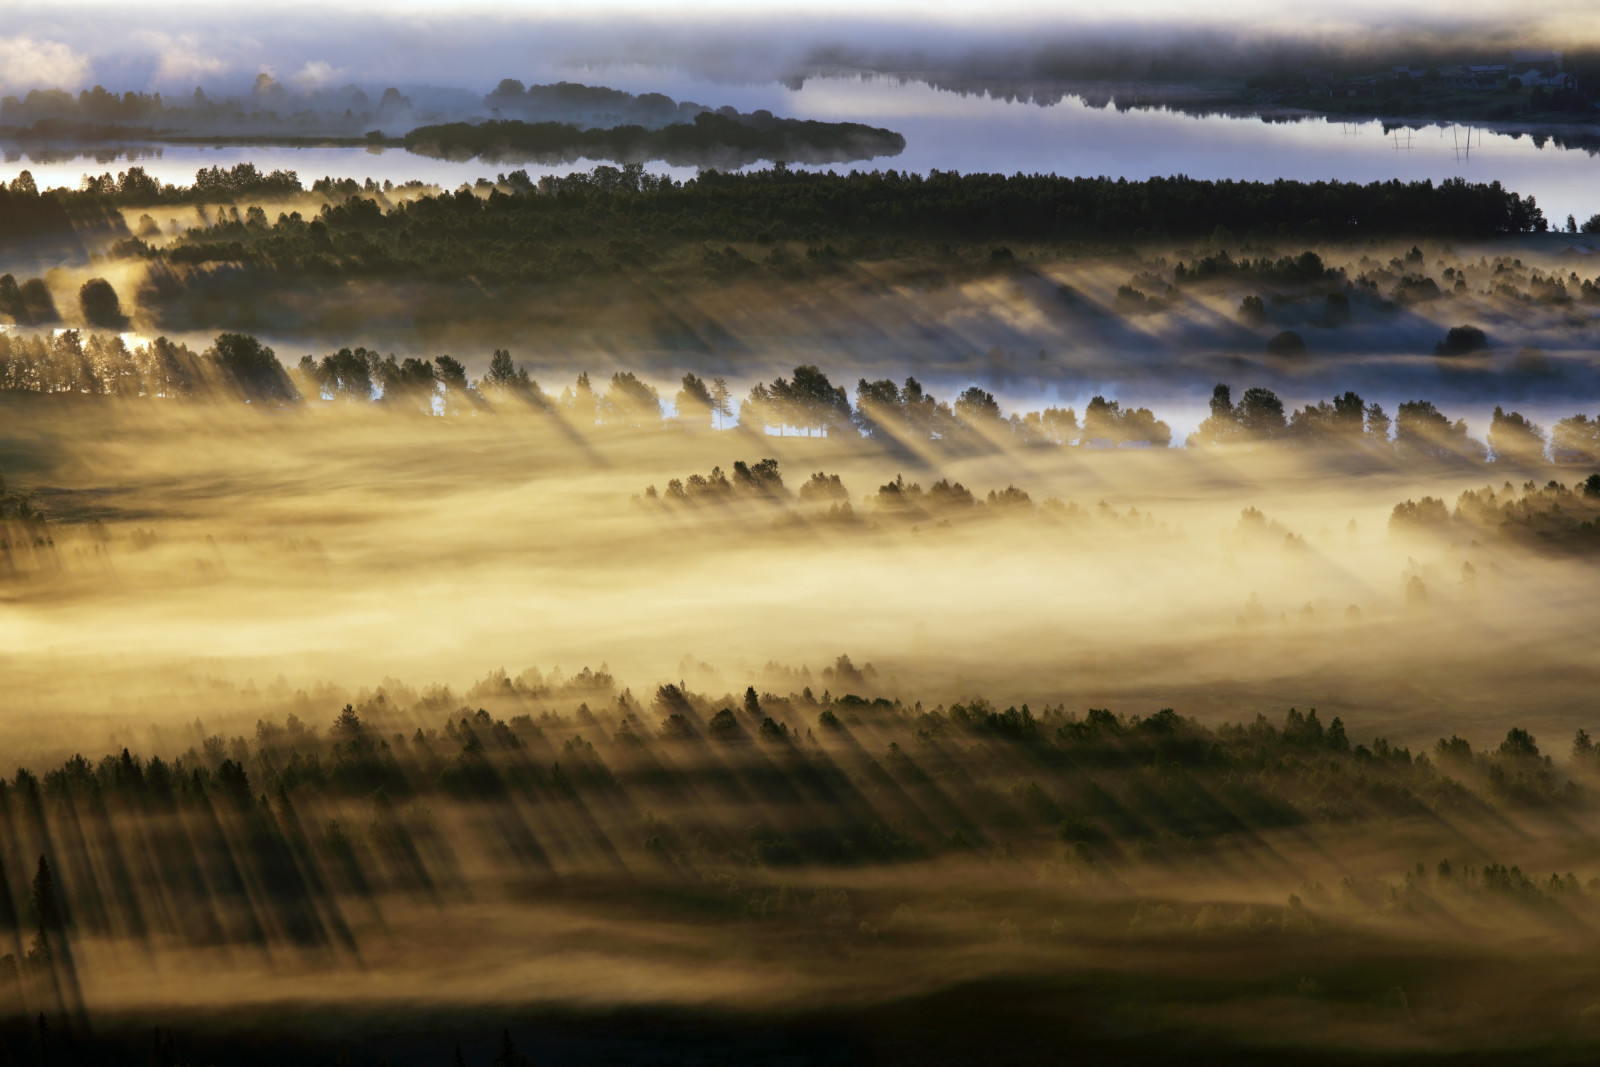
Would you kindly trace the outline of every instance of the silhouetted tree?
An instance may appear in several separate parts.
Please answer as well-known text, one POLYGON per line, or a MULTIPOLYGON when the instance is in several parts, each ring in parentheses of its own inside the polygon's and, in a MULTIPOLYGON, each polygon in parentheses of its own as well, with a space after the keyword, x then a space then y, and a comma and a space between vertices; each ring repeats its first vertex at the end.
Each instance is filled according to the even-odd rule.
POLYGON ((1517 412, 1506 413, 1498 404, 1494 409, 1489 432, 1487 436, 1489 447, 1495 452, 1495 458, 1521 462, 1542 461, 1545 445, 1544 430, 1517 412))
POLYGON ((504 1029, 500 1043, 493 1061, 494 1067, 517 1067, 521 1060, 516 1051, 515 1046, 508 1029, 504 1029))
POLYGON ((678 419, 686 425, 698 427, 710 427, 718 403, 703 380, 692 373, 685 373, 682 378, 681 387, 675 397, 674 404, 678 419))
POLYGON ((93 278, 83 284, 79 291, 81 309, 85 320, 91 325, 117 329, 123 327, 127 321, 122 312, 117 294, 109 282, 102 278, 93 278))

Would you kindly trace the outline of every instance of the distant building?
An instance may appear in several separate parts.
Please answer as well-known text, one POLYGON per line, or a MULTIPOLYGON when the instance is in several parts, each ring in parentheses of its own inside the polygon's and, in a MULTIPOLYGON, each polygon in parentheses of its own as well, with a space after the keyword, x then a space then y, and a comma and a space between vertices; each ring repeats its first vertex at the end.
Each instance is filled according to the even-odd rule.
POLYGON ((1480 64, 1478 65, 1455 65, 1441 70, 1441 76, 1447 86, 1478 91, 1491 90, 1501 87, 1504 83, 1510 70, 1505 64, 1480 64))
POLYGON ((1562 55, 1561 51, 1531 49, 1514 50, 1511 55, 1511 66, 1517 68, 1534 68, 1546 75, 1552 75, 1558 72, 1562 63, 1562 55))
POLYGON ((1578 80, 1575 74, 1558 72, 1554 73, 1547 73, 1537 68, 1530 68, 1523 73, 1515 75, 1523 87, 1533 87, 1560 88, 1576 91, 1578 87, 1578 80))
POLYGON ((1395 80, 1399 81, 1422 80, 1426 75, 1426 70, 1422 68, 1416 68, 1405 65, 1397 65, 1392 68, 1392 73, 1395 80))

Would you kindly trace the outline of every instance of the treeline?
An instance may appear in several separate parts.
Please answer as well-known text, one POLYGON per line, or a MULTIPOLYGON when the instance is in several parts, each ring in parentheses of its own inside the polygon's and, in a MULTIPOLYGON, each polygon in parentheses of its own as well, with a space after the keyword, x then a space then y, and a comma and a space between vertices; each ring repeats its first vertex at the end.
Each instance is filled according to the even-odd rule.
POLYGON ((24 170, 8 184, 0 185, 0 240, 67 235, 82 227, 127 233, 115 209, 120 206, 220 203, 253 196, 279 198, 305 192, 295 172, 289 171, 259 172, 252 163, 242 163, 225 170, 216 166, 199 170, 194 185, 185 187, 161 183, 138 166, 116 175, 85 176, 80 190, 39 190, 31 171, 24 170))
MULTIPOLYGON (((397 359, 357 345, 320 357, 308 355, 287 369, 272 349, 246 334, 223 333, 201 354, 166 338, 131 346, 120 336, 64 330, 47 335, 0 334, 0 391, 156 398, 231 396, 249 401, 287 403, 320 399, 382 405, 401 411, 453 415, 524 409, 560 415, 579 425, 661 427, 670 420, 660 391, 630 371, 620 371, 596 384, 585 371, 558 395, 548 394, 506 350, 495 350, 483 376, 471 381, 463 364, 450 356, 397 359)), ((857 405, 816 366, 800 366, 792 377, 756 384, 737 414, 737 425, 752 432, 857 433, 889 439, 910 436, 931 440, 994 438, 1041 445, 1142 443, 1166 446, 1171 431, 1147 409, 1125 409, 1098 396, 1086 407, 1083 425, 1071 407, 1004 416, 992 394, 972 386, 950 403, 929 395, 914 377, 899 386, 888 380, 857 383, 857 405)), ((708 430, 735 423, 730 391, 722 378, 706 380, 690 372, 673 398, 672 428, 708 430)))
MULTIPOLYGON (((1536 204, 1495 184, 1473 185, 1456 178, 1442 183, 1211 182, 1178 177, 1144 181, 1017 175, 882 172, 820 173, 784 168, 728 174, 709 172, 685 182, 647 174, 638 163, 534 182, 518 171, 496 183, 394 203, 376 194, 329 207, 315 221, 282 214, 272 225, 214 227, 190 232, 177 247, 220 247, 217 258, 255 262, 290 277, 316 273, 475 275, 501 280, 535 280, 591 272, 605 259, 636 264, 656 250, 695 242, 804 243, 837 258, 833 243, 886 240, 1042 243, 1209 237, 1220 226, 1235 233, 1345 240, 1410 235, 1466 239, 1542 230, 1547 225, 1536 204), (541 246, 573 250, 550 262, 541 246)), ((82 212, 123 204, 204 201, 225 191, 233 197, 290 194, 299 180, 289 173, 261 176, 252 169, 229 171, 228 187, 154 187, 138 168, 94 181, 95 191, 38 193, 26 179, 27 195, 7 194, 17 218, 42 217, 69 205, 82 212)), ((151 256, 171 254, 135 245, 123 250, 151 256)), ((1008 262, 1009 252, 997 248, 998 263, 1008 262)))
POLYGON ((1285 444, 1358 446, 1378 454, 1407 459, 1493 461, 1526 464, 1556 463, 1600 464, 1600 415, 1593 418, 1581 413, 1558 420, 1550 434, 1521 414, 1495 406, 1485 444, 1469 437, 1465 419, 1451 419, 1428 400, 1419 400, 1400 403, 1393 418, 1378 403, 1368 403, 1353 390, 1287 413, 1281 399, 1270 389, 1248 388, 1237 403, 1233 403, 1230 385, 1219 383, 1214 389, 1208 416, 1188 439, 1189 446, 1285 444))
MULTIPOLYGON (((1343 720, 1290 708, 1281 718, 1208 726, 1165 709, 1146 716, 966 700, 934 706, 879 695, 878 674, 843 657, 797 692, 698 693, 669 682, 639 699, 604 673, 490 675, 465 696, 395 687, 318 716, 303 692, 290 713, 260 718, 248 735, 188 728, 189 747, 142 757, 128 748, 0 780, 0 942, 15 945, 8 965, 53 970, 79 937, 127 937, 201 946, 285 943, 343 951, 356 945, 346 914, 371 914, 391 895, 448 907, 470 883, 536 884, 564 870, 717 884, 725 872, 895 864, 936 857, 1054 855, 1093 870, 1145 863, 1211 863, 1271 831, 1391 826, 1396 819, 1494 827, 1516 811, 1588 817, 1600 760, 1583 730, 1560 766, 1520 727, 1483 750, 1454 735, 1417 754, 1380 737, 1360 742, 1343 720), (40 919, 40 878, 47 879, 56 910, 40 919)), ((1455 875, 1506 905, 1595 908, 1596 882, 1557 875, 1549 883, 1460 870, 1455 875)), ((724 892, 725 915, 747 921, 752 895, 724 892)))
POLYGON ((1570 487, 1552 478, 1543 487, 1529 479, 1519 488, 1507 480, 1499 490, 1491 486, 1463 492, 1452 510, 1443 500, 1429 496, 1395 505, 1389 521, 1390 530, 1409 533, 1424 533, 1469 540, 1500 538, 1530 547, 1568 552, 1588 553, 1600 550, 1600 472, 1570 487))
MULTIPOLYGON (((1309 238, 1350 239, 1411 234, 1483 238, 1543 227, 1536 205, 1498 187, 1457 182, 1370 185, 1208 182, 1179 178, 1133 182, 1049 176, 806 172, 783 167, 731 174, 708 172, 682 183, 633 164, 534 182, 520 171, 474 189, 405 198, 362 195, 324 207, 314 219, 282 213, 273 221, 228 220, 193 230, 161 249, 136 240, 120 246, 118 253, 179 262, 215 261, 255 265, 260 285, 331 276, 427 278, 454 282, 467 275, 498 283, 543 283, 657 267, 687 249, 714 278, 824 274, 847 268, 850 255, 935 257, 949 269, 962 264, 954 245, 978 246, 987 269, 1012 270, 1017 262, 1009 243, 1124 242, 1143 239, 1208 237, 1219 229, 1309 238)), ((1306 264, 1291 260, 1264 275, 1299 277, 1306 264)))
POLYGON ((14 137, 80 136, 88 132, 91 139, 149 137, 196 129, 238 133, 280 128, 303 131, 309 128, 363 129, 362 123, 407 118, 412 103, 394 87, 385 88, 377 102, 355 85, 292 94, 274 78, 264 73, 258 75, 250 94, 236 97, 210 96, 199 86, 187 99, 166 98, 159 92, 126 91, 118 93, 97 85, 74 94, 60 89, 32 89, 24 94, 0 96, 0 124, 14 137), (96 126, 103 132, 98 138, 93 134, 96 126))
POLYGON ((639 162, 659 160, 678 166, 713 166, 738 168, 758 162, 779 160, 811 164, 841 163, 897 155, 904 150, 905 137, 890 130, 854 123, 777 118, 764 111, 749 116, 702 111, 689 122, 677 122, 654 129, 639 125, 582 128, 569 123, 507 120, 422 126, 408 132, 402 139, 407 149, 422 155, 456 158, 467 155, 488 159, 528 160, 547 165, 581 159, 639 162))
MULTIPOLYGON (((774 523, 779 528, 809 524, 813 520, 846 526, 859 524, 849 490, 839 475, 816 470, 795 492, 785 486, 778 459, 766 458, 754 463, 736 460, 728 473, 716 465, 706 476, 695 472, 685 479, 671 478, 663 492, 650 484, 638 500, 667 507, 724 509, 742 504, 766 504, 785 509, 798 498, 799 504, 826 507, 809 517, 784 509, 774 523)), ((1051 497, 1036 505, 1028 492, 1014 485, 989 490, 986 497, 945 477, 926 488, 899 475, 863 500, 871 508, 871 519, 885 518, 910 522, 991 517, 1025 517, 1041 515, 1054 520, 1080 522, 1089 519, 1089 513, 1074 503, 1051 497)), ((1102 501, 1096 511, 1100 518, 1118 522, 1129 532, 1155 528, 1154 517, 1133 507, 1125 517, 1102 501)), ((721 510, 716 516, 719 522, 728 514, 721 510)))
MULTIPOLYGON (((915 378, 857 381, 854 398, 816 365, 800 365, 792 375, 754 384, 736 410, 726 380, 684 373, 669 410, 659 389, 627 370, 596 383, 585 371, 557 395, 546 392, 506 350, 495 350, 484 375, 473 381, 460 361, 450 356, 398 359, 358 345, 285 367, 273 350, 247 334, 223 333, 201 354, 165 338, 131 346, 120 336, 65 330, 48 335, 0 334, 0 391, 159 398, 228 397, 270 404, 332 399, 432 415, 463 415, 525 409, 560 416, 578 425, 711 430, 735 425, 750 433, 852 434, 898 443, 929 442, 1087 448, 1165 448, 1171 444, 1172 429, 1149 409, 1094 396, 1080 414, 1072 406, 1006 414, 992 393, 972 385, 949 401, 936 398, 915 378)), ((1216 385, 1208 416, 1186 442, 1191 447, 1350 447, 1403 461, 1450 459, 1518 463, 1600 463, 1600 416, 1575 415, 1559 420, 1550 435, 1518 412, 1495 408, 1485 445, 1468 436, 1465 420, 1453 420, 1427 399, 1402 402, 1393 416, 1353 391, 1291 411, 1269 388, 1250 388, 1234 403, 1230 385, 1216 385)), ((0 314, 15 306, 46 321, 55 314, 41 283, 18 286, 9 275, 0 277, 0 314)), ((81 298, 117 305, 90 281, 81 298)))
POLYGON ((300 393, 271 348, 246 335, 224 333, 201 354, 164 337, 130 347, 120 335, 84 334, 74 329, 43 335, 0 334, 0 391, 30 393, 156 398, 215 397, 267 403, 288 403, 300 400, 300 393))

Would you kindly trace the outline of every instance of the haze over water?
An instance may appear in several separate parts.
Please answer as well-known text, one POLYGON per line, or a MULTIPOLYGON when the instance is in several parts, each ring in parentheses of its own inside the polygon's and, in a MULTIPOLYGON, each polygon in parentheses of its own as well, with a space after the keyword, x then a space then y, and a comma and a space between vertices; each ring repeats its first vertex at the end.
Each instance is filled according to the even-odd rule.
MULTIPOLYGON (((924 83, 880 77, 808 79, 798 91, 777 84, 713 85, 652 69, 626 68, 566 72, 562 77, 641 92, 662 90, 676 97, 805 119, 861 122, 902 132, 908 141, 904 153, 857 164, 860 169, 1057 174, 1139 179, 1182 174, 1201 179, 1339 181, 1434 180, 1496 181, 1536 200, 1556 225, 1570 213, 1582 220, 1600 210, 1600 163, 1589 152, 1536 143, 1534 137, 1452 125, 1386 131, 1378 121, 1342 122, 1321 118, 1268 122, 1253 116, 1194 116, 1173 110, 1096 108, 1071 95, 1050 106, 942 91, 924 83)), ((449 188, 523 167, 533 176, 588 170, 597 164, 587 158, 556 166, 427 158, 399 149, 159 146, 159 156, 99 163, 111 150, 77 156, 61 146, 47 149, 7 145, 0 179, 9 180, 26 167, 41 185, 75 187, 83 174, 139 165, 164 182, 190 182, 197 168, 251 161, 261 170, 292 169, 306 181, 323 176, 426 181, 449 188)), ((694 176, 694 168, 652 163, 646 169, 684 179, 694 176)))

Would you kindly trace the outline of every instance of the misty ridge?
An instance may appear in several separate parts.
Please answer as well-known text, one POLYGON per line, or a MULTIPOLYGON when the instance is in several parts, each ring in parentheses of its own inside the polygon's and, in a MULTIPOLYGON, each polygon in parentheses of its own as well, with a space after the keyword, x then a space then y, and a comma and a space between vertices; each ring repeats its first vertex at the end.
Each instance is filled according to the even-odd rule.
MULTIPOLYGON (((551 954, 579 1002, 635 965, 683 984, 667 998, 693 1005, 702 995, 760 1011, 777 992, 763 960, 783 966, 803 1002, 841 995, 867 1005, 937 986, 941 969, 969 979, 1042 975, 1119 958, 1126 974, 1196 969, 1247 1002, 1325 1005, 1317 1037, 1357 1049, 1405 1028, 1447 1048, 1469 1041, 1526 1042, 1549 1020, 1588 1018, 1582 997, 1530 1012, 1526 1002, 1480 1006, 1491 973, 1554 965, 1594 945, 1600 890, 1591 862, 1569 870, 1574 820, 1593 810, 1598 757, 1583 729, 1553 758, 1530 731, 1514 726, 1476 743, 1453 733, 1416 752, 1311 709, 1207 726, 1167 708, 1146 714, 917 699, 842 655, 820 671, 768 664, 742 694, 660 683, 638 697, 604 670, 491 672, 461 693, 388 681, 331 711, 338 690, 216 692, 222 721, 163 726, 146 744, 18 771, 0 786, 5 861, 0 883, 0 986, 8 1050, 40 1040, 30 1020, 157 1010, 174 981, 150 972, 150 953, 206 965, 215 992, 272 997, 292 982, 318 989, 359 968, 368 998, 439 981, 449 969, 445 940, 487 923, 551 954), (1396 965, 1393 954, 1461 943, 1468 933, 1473 951, 1448 962, 1396 965), (708 937, 721 956, 697 983, 686 980, 708 937), (1369 832, 1407 826, 1404 844, 1374 849, 1369 832), (1348 1019, 1375 1030, 1366 1040, 1339 1034, 1348 1019), (1206 965, 1222 951, 1239 960, 1234 971, 1206 965)), ((1240 1036, 1234 1019, 1203 1023, 1192 1013, 1190 977, 1146 1002, 1187 1042, 1240 1036)), ((479 975, 453 983, 444 998, 504 999, 528 972, 500 971, 498 953, 485 945, 479 975)), ((91 1042, 85 1029, 63 1027, 54 1041, 91 1042)), ((713 681, 712 668, 689 660, 683 670, 713 681)))
MULTIPOLYGON (((998 391, 1032 383, 1171 375, 1151 364, 1157 353, 1172 354, 1191 389, 1207 388, 1245 358, 1279 387, 1312 373, 1328 381, 1349 360, 1363 391, 1393 388, 1386 377, 1455 397, 1552 393, 1594 374, 1581 344, 1564 345, 1586 322, 1597 283, 1551 252, 1519 256, 1479 242, 1551 229, 1536 203, 1492 185, 1145 182, 988 175, 817 174, 785 169, 674 180, 631 165, 535 182, 519 171, 446 193, 420 185, 320 179, 307 190, 293 172, 204 170, 191 187, 161 185, 136 168, 84 181, 82 190, 39 192, 25 176, 12 181, 0 222, 44 249, 62 241, 108 260, 41 279, 67 324, 94 324, 73 314, 73 290, 99 276, 116 291, 121 315, 151 334, 224 330, 296 336, 327 328, 374 328, 376 343, 418 347, 418 335, 455 347, 530 343, 547 351, 534 363, 572 364, 560 351, 592 347, 637 353, 638 369, 670 374, 691 351, 703 369, 745 367, 778 343, 839 348, 839 329, 877 339, 862 361, 915 359, 998 391), (1443 377, 1434 382, 1410 356, 1435 355, 1443 377), (795 312, 812 301, 830 307, 826 318, 795 312), (493 330, 463 331, 463 310, 493 330), (1371 353, 1388 353, 1393 365, 1377 374, 1371 353)), ((1577 234, 1596 224, 1570 218, 1556 228, 1577 234)))

